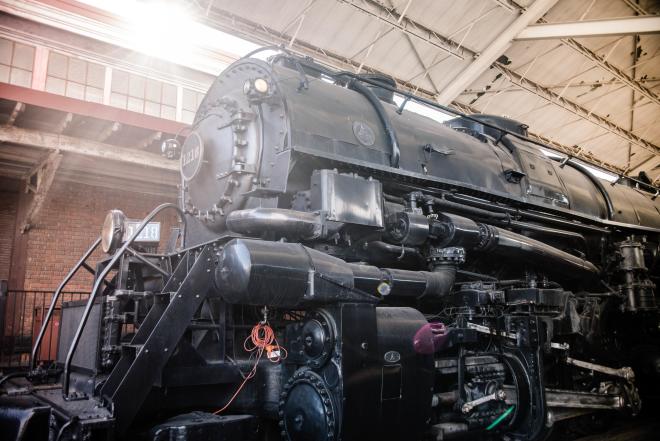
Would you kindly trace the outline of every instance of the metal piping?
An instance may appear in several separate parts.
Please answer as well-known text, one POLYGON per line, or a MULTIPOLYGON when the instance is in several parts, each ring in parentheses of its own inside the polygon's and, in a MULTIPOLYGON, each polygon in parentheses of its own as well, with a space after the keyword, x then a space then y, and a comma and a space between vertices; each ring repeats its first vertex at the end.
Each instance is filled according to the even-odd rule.
MULTIPOLYGON (((516 254, 538 264, 558 264, 569 270, 591 273, 598 273, 599 269, 590 262, 532 238, 490 225, 478 223, 470 219, 455 215, 442 217, 438 222, 451 227, 444 229, 445 235, 437 238, 442 247, 472 245, 474 249, 489 251, 505 255, 516 254), (457 229, 456 223, 461 223, 457 229)), ((304 240, 312 240, 320 237, 322 233, 322 225, 318 214, 287 209, 269 208, 257 208, 245 210, 234 211, 227 217, 227 226, 230 231, 242 234, 259 236, 265 231, 273 231, 283 235, 304 240)))
POLYGON ((471 206, 443 198, 424 195, 423 198, 426 201, 431 201, 436 206, 442 209, 461 212, 474 216, 491 220, 506 221, 511 219, 510 215, 506 213, 496 212, 481 208, 471 206))
POLYGON ((436 266, 432 271, 416 271, 396 269, 382 269, 374 266, 348 263, 347 267, 352 271, 355 287, 366 292, 378 293, 384 297, 389 296, 401 298, 414 298, 418 300, 433 298, 437 299, 446 296, 454 285, 457 269, 456 265, 450 264, 436 266), (383 284, 387 284, 386 292, 382 292, 383 284))
POLYGON ((539 221, 545 223, 550 223, 568 228, 585 230, 603 234, 608 234, 612 232, 605 228, 579 223, 572 222, 568 220, 554 217, 527 210, 523 210, 506 206, 498 205, 471 197, 462 195, 450 194, 445 195, 447 200, 488 210, 506 213, 510 215, 509 218, 516 218, 520 217, 535 221, 539 221))
MULTIPOLYGON (((346 73, 350 78, 351 78, 348 83, 348 88, 357 92, 364 96, 367 99, 374 109, 383 126, 383 128, 390 142, 391 152, 390 165, 393 167, 398 168, 400 159, 400 149, 398 139, 394 128, 379 98, 368 87, 364 86, 359 78, 354 78, 352 73, 346 73)), ((381 87, 382 82, 376 82, 375 87, 381 87)), ((345 73, 339 73, 337 76, 343 76, 345 73)), ((384 91, 389 89, 383 87, 384 91)))
POLYGON ((516 221, 509 221, 506 225, 535 233, 539 233, 544 235, 555 236, 572 239, 580 243, 586 249, 586 239, 582 234, 570 231, 552 228, 539 225, 516 221))
POLYGON ((491 249, 495 252, 503 254, 516 253, 521 257, 524 257, 538 264, 553 263, 562 265, 568 269, 598 274, 599 270, 595 265, 588 261, 536 240, 504 229, 488 226, 496 232, 496 238, 485 246, 485 249, 491 249))
POLYGON ((233 232, 250 236, 260 236, 266 231, 271 231, 289 237, 293 237, 303 240, 311 240, 319 238, 322 232, 322 227, 319 215, 312 213, 287 209, 273 208, 255 208, 233 211, 227 217, 226 224, 228 229, 233 232))
MULTIPOLYGON (((562 265, 567 270, 591 273, 598 273, 599 269, 590 262, 542 242, 508 230, 490 225, 476 222, 468 218, 452 214, 453 215, 440 215, 438 220, 432 221, 429 226, 430 231, 434 233, 437 245, 443 247, 458 246, 500 254, 505 256, 514 254, 539 265, 552 264, 562 265)), ((435 202, 435 198, 430 198, 430 202, 435 202)))

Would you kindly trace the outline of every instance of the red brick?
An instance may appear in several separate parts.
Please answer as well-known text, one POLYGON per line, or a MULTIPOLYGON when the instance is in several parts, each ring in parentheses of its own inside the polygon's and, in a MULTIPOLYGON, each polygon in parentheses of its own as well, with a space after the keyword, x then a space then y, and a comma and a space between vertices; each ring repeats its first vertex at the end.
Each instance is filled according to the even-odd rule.
MULTIPOLYGON (((24 290, 48 289, 54 290, 69 270, 100 233, 103 221, 108 210, 115 208, 121 209, 129 218, 141 219, 156 206, 164 202, 174 202, 177 196, 173 194, 171 199, 136 193, 60 181, 56 179, 42 208, 32 228, 28 232, 27 255, 24 290)), ((16 216, 18 193, 5 190, 0 186, 0 278, 7 278, 9 270, 9 255, 16 216)), ((91 277, 86 271, 83 270, 72 280, 66 290, 71 291, 88 290, 92 281, 91 277)), ((176 216, 171 212, 157 220, 161 221, 161 246, 168 241, 171 228, 176 220, 176 216)), ((91 261, 96 262, 104 254, 99 250, 92 257, 91 261)))
POLYGON ((8 191, 7 184, 0 181, 0 185, 4 184, 0 189, 0 279, 8 280, 9 276, 11 254, 13 243, 16 213, 18 205, 18 193, 14 191, 8 191))

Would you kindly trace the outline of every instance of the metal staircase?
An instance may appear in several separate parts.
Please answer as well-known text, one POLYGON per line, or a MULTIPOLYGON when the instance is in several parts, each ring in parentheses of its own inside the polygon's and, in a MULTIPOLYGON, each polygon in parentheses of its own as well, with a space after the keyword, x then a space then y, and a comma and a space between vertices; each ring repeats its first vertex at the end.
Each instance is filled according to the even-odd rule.
POLYGON ((154 297, 148 312, 130 342, 120 344, 120 357, 101 389, 101 396, 110 403, 122 402, 122 406, 114 407, 114 418, 119 423, 118 431, 123 434, 134 418, 152 387, 159 380, 164 366, 171 356, 193 317, 207 296, 211 282, 211 272, 213 248, 208 246, 186 251, 179 260, 176 268, 171 274, 151 262, 131 247, 136 238, 150 221, 158 214, 167 209, 175 209, 185 229, 185 216, 178 206, 167 203, 157 207, 147 216, 120 247, 96 271, 86 262, 101 243, 101 237, 97 238, 63 280, 55 292, 32 351, 31 369, 35 372, 38 351, 63 290, 80 269, 84 268, 94 274, 95 281, 67 353, 62 378, 62 399, 72 405, 78 400, 86 398, 84 394, 70 393, 72 361, 95 302, 104 292, 103 286, 112 289, 112 294, 142 297, 154 297), (138 259, 148 267, 162 275, 166 281, 162 290, 155 293, 121 291, 105 279, 126 254, 138 259))
POLYGON ((166 364, 194 316, 208 295, 211 282, 211 271, 213 252, 212 246, 205 246, 197 255, 190 269, 188 262, 190 255, 184 256, 163 289, 160 295, 156 295, 152 306, 136 333, 129 343, 122 344, 122 355, 101 389, 101 396, 110 402, 121 402, 123 406, 115 408, 115 415, 118 433, 124 433, 134 418, 152 387, 159 379, 166 364))

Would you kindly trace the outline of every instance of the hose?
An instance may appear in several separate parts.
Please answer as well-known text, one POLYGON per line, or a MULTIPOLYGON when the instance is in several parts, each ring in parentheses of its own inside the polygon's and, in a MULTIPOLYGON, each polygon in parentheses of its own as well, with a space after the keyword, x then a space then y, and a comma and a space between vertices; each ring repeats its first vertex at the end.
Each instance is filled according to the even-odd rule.
POLYGON ((486 429, 488 431, 492 430, 499 425, 502 421, 508 417, 515 408, 515 406, 511 406, 494 420, 486 429))
POLYGON ((285 348, 280 346, 273 330, 267 321, 265 321, 256 324, 252 329, 250 335, 244 340, 244 350, 251 354, 250 358, 255 360, 252 368, 249 373, 245 376, 242 382, 228 401, 223 407, 213 412, 215 416, 225 411, 235 399, 249 380, 255 377, 260 360, 265 352, 269 361, 273 363, 278 363, 287 357, 287 352, 285 348))
POLYGON ((360 80, 355 78, 349 73, 341 73, 337 76, 350 76, 350 79, 348 83, 348 88, 357 92, 364 96, 372 106, 377 114, 382 124, 390 143, 391 151, 390 165, 393 167, 398 168, 400 159, 400 149, 398 139, 395 131, 387 114, 378 97, 367 87, 362 84, 360 80))

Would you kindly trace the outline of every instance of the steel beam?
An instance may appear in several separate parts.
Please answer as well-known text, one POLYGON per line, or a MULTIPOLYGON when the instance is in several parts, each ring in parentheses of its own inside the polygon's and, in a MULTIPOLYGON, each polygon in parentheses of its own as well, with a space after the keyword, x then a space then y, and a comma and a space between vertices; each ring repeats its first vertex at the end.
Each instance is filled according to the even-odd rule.
POLYGON ((651 154, 651 155, 645 158, 639 162, 635 165, 630 165, 627 169, 627 171, 632 173, 633 172, 637 170, 640 170, 642 166, 643 166, 654 159, 656 159, 658 156, 651 154))
MULTIPOLYGON (((408 33, 404 33, 405 37, 411 48, 417 60, 420 65, 425 71, 425 76, 429 81, 433 88, 435 93, 439 93, 439 88, 430 74, 429 69, 418 50, 414 43, 412 38, 408 33)), ((397 19, 397 23, 401 23, 405 19, 405 15, 408 9, 412 2, 412 0, 408 0, 408 1, 403 10, 397 19)), ((393 5, 391 0, 388 0, 389 4, 393 11, 395 10, 395 6, 393 5)))
POLYGON ((566 38, 561 40, 563 44, 569 47, 595 63, 601 68, 609 73, 626 85, 655 103, 660 105, 660 98, 648 88, 638 81, 628 75, 621 69, 613 65, 584 45, 572 38, 566 38))
POLYGON ((623 0, 624 3, 629 7, 636 13, 639 15, 648 15, 648 12, 642 8, 639 4, 637 4, 635 0, 623 0))
MULTIPOLYGON (((604 81, 594 81, 574 83, 570 82, 562 84, 556 84, 544 86, 550 90, 576 89, 587 88, 606 86, 618 86, 624 83, 616 78, 612 80, 604 81)), ((506 87, 492 87, 488 89, 483 88, 479 89, 467 89, 460 94, 462 96, 478 95, 476 94, 487 95, 505 92, 512 92, 521 91, 522 89, 518 87, 504 86, 506 87)), ((660 80, 647 80, 644 82, 653 85, 660 82, 660 80)))
MULTIPOLYGON (((600 56, 595 52, 590 49, 576 40, 571 38, 565 38, 560 41, 565 45, 574 50, 595 63, 602 69, 606 71, 620 81, 626 85, 655 103, 660 105, 660 98, 650 89, 643 84, 628 75, 621 69, 608 62, 605 58, 600 56)), ((542 18, 537 22, 545 24, 545 20, 542 18)), ((640 8, 640 14, 646 14, 646 12, 640 8)), ((519 12, 525 11, 518 5, 519 12)), ((510 3, 515 6, 517 3, 510 3)))
POLYGON ((407 35, 425 42, 430 45, 435 47, 458 59, 470 59, 475 52, 467 50, 456 42, 439 34, 435 31, 421 24, 410 19, 403 14, 399 14, 394 8, 387 8, 379 2, 374 0, 338 0, 339 2, 350 6, 361 12, 386 24, 391 27, 395 28, 407 35))
POLYGON ((118 122, 127 126, 132 126, 172 134, 176 134, 188 125, 174 121, 126 110, 97 103, 80 100, 29 88, 6 84, 2 84, 0 91, 0 99, 21 102, 25 104, 57 110, 68 113, 118 122))
MULTIPOLYGON (((660 98, 648 88, 638 81, 628 75, 622 70, 608 62, 602 57, 597 54, 586 46, 571 38, 563 38, 562 43, 594 62, 601 68, 609 73, 626 85, 657 104, 660 104, 660 98)), ((512 8, 517 6, 520 13, 525 12, 515 2, 508 3, 512 8)), ((545 20, 541 17, 538 22, 545 24, 545 20)))
MULTIPOLYGON (((242 38, 264 45, 271 45, 275 44, 286 46, 290 41, 292 36, 244 18, 229 11, 214 6, 209 13, 207 24, 242 38)), ((312 57, 319 63, 338 69, 355 71, 360 67, 360 63, 350 58, 319 47, 298 38, 291 49, 301 55, 312 57)), ((419 87, 412 83, 401 78, 395 78, 397 86, 403 90, 415 93, 429 99, 434 99, 435 95, 432 91, 419 87)), ((386 73, 365 65, 362 70, 371 73, 386 73)))
MULTIPOLYGON (((597 64, 601 68, 629 87, 657 104, 660 104, 660 98, 653 92, 643 84, 631 77, 622 70, 608 62, 606 57, 601 57, 595 52, 573 38, 564 38, 560 41, 565 45, 597 64)), ((630 0, 624 0, 625 3, 634 10, 638 15, 647 15, 647 12, 630 0)), ((540 24, 548 24, 543 17, 537 22, 540 24)), ((519 11, 524 10, 518 6, 519 11)))
MULTIPOLYGON (((656 103, 660 105, 660 98, 648 88, 639 82, 629 76, 622 70, 613 65, 585 46, 574 39, 568 38, 562 39, 562 43, 583 55, 611 74, 617 79, 629 87, 656 103)), ((407 20, 412 27, 417 27, 422 26, 417 23, 400 15, 398 15, 394 8, 389 9, 373 1, 365 2, 373 5, 373 9, 380 7, 382 13, 387 13, 392 18, 399 17, 399 20, 407 20)), ((442 97, 450 93, 446 88, 438 97, 438 101, 442 104, 447 104, 442 97)), ((468 54, 474 57, 478 55, 466 48, 462 48, 463 53, 468 54)), ((448 38, 446 38, 450 45, 460 45, 448 38)), ((404 33, 411 44, 412 40, 410 34, 404 33)), ((424 65, 422 61, 418 58, 419 63, 424 65)), ((514 2, 510 6, 517 6, 514 2)), ((539 21, 544 22, 542 16, 539 21)), ((482 53, 479 58, 484 57, 482 53)), ((431 84, 435 85, 431 79, 431 84)), ((501 55, 498 52, 497 56, 501 55)), ((465 87, 469 86, 468 83, 465 87)), ((354 4, 354 2, 349 3, 354 4)))
POLYGON ((660 154, 660 147, 636 135, 630 131, 617 125, 611 121, 576 103, 558 95, 554 92, 526 78, 514 71, 498 63, 494 66, 501 72, 513 83, 526 90, 586 120, 633 144, 643 148, 657 155, 660 154))
POLYGON ((20 145, 31 146, 78 154, 108 160, 124 162, 160 169, 178 171, 179 167, 178 163, 147 152, 97 142, 68 136, 12 127, 0 127, 0 143, 12 143, 20 145))
POLYGON ((513 1, 509 0, 492 0, 493 2, 494 3, 503 8, 509 11, 513 12, 517 12, 519 9, 519 5, 513 1))
POLYGON ((597 20, 589 20, 574 22, 537 24, 531 25, 516 35, 515 41, 529 40, 546 39, 574 38, 579 37, 595 37, 660 33, 660 17, 656 16, 642 16, 640 17, 626 17, 613 19, 597 20))
POLYGON ((512 43, 514 38, 531 23, 533 23, 540 19, 550 8, 556 4, 558 0, 536 0, 533 4, 499 35, 480 55, 452 80, 452 81, 438 96, 437 101, 441 104, 448 105, 470 85, 504 53, 512 43))

